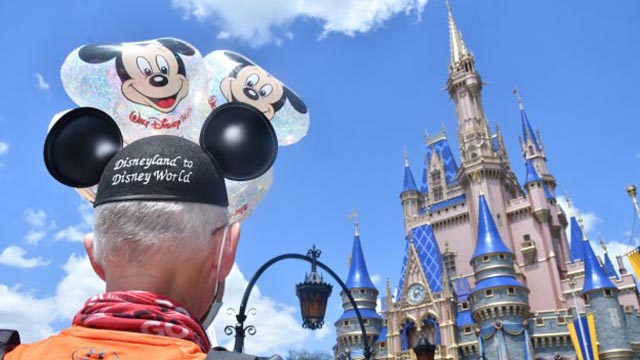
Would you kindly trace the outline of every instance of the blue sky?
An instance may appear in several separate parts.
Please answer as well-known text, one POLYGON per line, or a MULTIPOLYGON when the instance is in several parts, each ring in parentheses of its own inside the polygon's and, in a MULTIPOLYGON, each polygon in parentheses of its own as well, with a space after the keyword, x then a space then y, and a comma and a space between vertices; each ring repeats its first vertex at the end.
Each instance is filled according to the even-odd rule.
MULTIPOLYGON (((453 106, 443 88, 446 81, 449 49, 444 1, 388 0, 306 2, 278 1, 183 0, 146 2, 81 0, 34 3, 11 1, 0 2, 0 40, 3 45, 4 88, 0 102, 0 219, 0 327, 20 326, 28 339, 37 339, 68 324, 79 298, 98 286, 89 276, 78 236, 90 231, 90 209, 76 193, 52 180, 42 162, 42 146, 52 114, 74 106, 62 87, 58 71, 68 52, 86 43, 136 41, 171 36, 191 42, 204 54, 221 48, 244 53, 293 88, 307 103, 312 117, 308 136, 293 146, 280 149, 272 189, 253 215, 244 223, 237 263, 246 278, 270 257, 286 252, 304 252, 314 243, 323 250, 322 260, 346 277, 353 230, 346 217, 355 208, 360 214, 362 239, 370 273, 376 276, 381 291, 387 277, 397 284, 403 251, 402 213, 399 201, 403 171, 402 148, 407 147, 416 180, 421 177, 424 152, 423 131, 437 132, 444 123, 454 152, 458 157, 456 120, 453 106)), ((500 125, 515 172, 521 180, 525 173, 517 141, 521 125, 512 87, 519 86, 532 126, 541 130, 550 169, 559 181, 559 195, 567 191, 588 222, 591 239, 599 233, 621 252, 628 241, 634 213, 623 186, 639 180, 640 148, 637 144, 640 123, 636 120, 640 23, 640 3, 630 0, 612 2, 543 0, 534 2, 453 0, 454 15, 485 83, 483 102, 490 123, 500 125)), ((259 283, 258 336, 247 339, 248 351, 273 352, 297 346, 330 349, 334 339, 331 323, 341 312, 337 291, 327 313, 328 329, 315 335, 299 330, 294 286, 308 269, 304 263, 285 263, 267 272, 259 283)), ((225 306, 237 306, 237 296, 226 299, 225 306)), ((231 324, 232 318, 220 319, 218 325, 231 324)), ((240 272, 236 273, 237 289, 242 287, 240 272)))

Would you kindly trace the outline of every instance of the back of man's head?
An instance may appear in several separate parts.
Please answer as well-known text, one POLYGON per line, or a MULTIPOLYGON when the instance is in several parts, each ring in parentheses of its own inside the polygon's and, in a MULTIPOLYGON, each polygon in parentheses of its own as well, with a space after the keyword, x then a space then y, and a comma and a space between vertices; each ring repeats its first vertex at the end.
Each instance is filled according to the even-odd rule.
POLYGON ((120 201, 101 205, 95 208, 95 221, 94 258, 107 270, 111 264, 138 266, 150 265, 159 261, 168 261, 184 256, 193 256, 196 260, 199 254, 204 254, 211 243, 214 231, 228 224, 228 208, 214 205, 186 202, 134 201, 120 201))

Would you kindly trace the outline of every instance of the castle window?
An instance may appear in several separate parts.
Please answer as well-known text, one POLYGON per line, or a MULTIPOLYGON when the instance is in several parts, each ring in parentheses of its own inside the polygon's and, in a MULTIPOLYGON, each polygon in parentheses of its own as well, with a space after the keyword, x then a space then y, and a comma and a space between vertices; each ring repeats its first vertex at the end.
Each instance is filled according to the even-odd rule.
POLYGON ((530 155, 534 155, 534 151, 533 146, 530 145, 528 148, 529 152, 530 155))
POLYGON ((544 326, 544 318, 536 318, 535 321, 536 326, 544 326))
POLYGON ((565 320, 564 316, 558 316, 557 321, 557 322, 559 325, 563 325, 566 324, 566 320, 565 320))
POLYGON ((385 318, 383 323, 385 327, 386 326, 388 325, 388 320, 385 318))
POLYGON ((464 334, 467 335, 472 333, 471 328, 472 327, 465 327, 464 330, 464 334))
POLYGON ((462 309, 465 310, 469 309, 469 303, 470 302, 466 301, 462 303, 462 309))
POLYGON ((443 256, 443 260, 444 266, 446 271, 449 276, 453 276, 457 273, 456 264, 456 254, 452 251, 447 251, 443 256))
POLYGON ((433 189, 433 193, 434 201, 438 201, 443 199, 443 190, 441 186, 435 186, 433 189))
POLYGON ((604 295, 607 297, 612 297, 612 293, 611 289, 604 289, 604 295))
POLYGON ((360 289, 360 294, 365 294, 365 290, 364 289, 360 289))
POLYGON ((343 323, 343 326, 349 326, 350 322, 347 320, 346 319, 343 323))
POLYGON ((503 254, 499 254, 498 258, 500 259, 498 260, 505 260, 505 255, 503 254))
POLYGON ((485 255, 483 258, 483 262, 489 262, 490 258, 488 255, 485 255))
POLYGON ((380 344, 380 348, 385 348, 386 346, 386 342, 381 342, 380 344))
POLYGON ((487 289, 485 293, 486 295, 486 297, 492 297, 493 295, 493 290, 491 289, 487 289))
POLYGON ((499 214, 497 214, 497 225, 500 227, 502 227, 502 222, 501 215, 499 214))
POLYGON ((515 295, 515 288, 511 287, 508 287, 507 290, 508 295, 515 295))
POLYGON ((365 325, 369 325, 369 319, 363 319, 363 324, 365 325))

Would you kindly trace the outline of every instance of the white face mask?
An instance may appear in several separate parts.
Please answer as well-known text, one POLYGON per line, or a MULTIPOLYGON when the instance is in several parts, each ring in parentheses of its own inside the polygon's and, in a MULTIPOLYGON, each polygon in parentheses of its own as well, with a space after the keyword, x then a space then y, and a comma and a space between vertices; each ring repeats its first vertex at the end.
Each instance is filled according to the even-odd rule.
POLYGON ((201 321, 201 325, 205 330, 211 325, 219 311, 222 306, 222 300, 216 300, 218 296, 219 291, 221 282, 219 277, 221 269, 221 263, 226 243, 228 230, 231 225, 226 225, 224 229, 223 236, 222 244, 220 249, 216 272, 216 281, 215 290, 211 306, 201 321))

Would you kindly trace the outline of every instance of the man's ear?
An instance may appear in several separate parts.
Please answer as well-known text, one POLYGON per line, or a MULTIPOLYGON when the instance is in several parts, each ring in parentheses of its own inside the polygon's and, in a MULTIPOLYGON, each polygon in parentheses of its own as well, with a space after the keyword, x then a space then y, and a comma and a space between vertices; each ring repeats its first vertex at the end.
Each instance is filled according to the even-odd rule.
POLYGON ((95 257, 94 250, 94 233, 90 233, 85 235, 83 242, 85 248, 87 252, 90 263, 95 273, 105 282, 105 272, 103 266, 99 263, 95 257))
MULTIPOLYGON (((227 238, 225 243, 224 241, 224 248, 221 249, 222 253, 221 263, 215 265, 220 267, 219 277, 218 281, 223 282, 230 272, 234 264, 240 233, 240 223, 232 223, 227 231, 227 238)), ((214 234, 215 244, 221 244, 223 243, 224 228, 222 228, 217 230, 214 234)))

